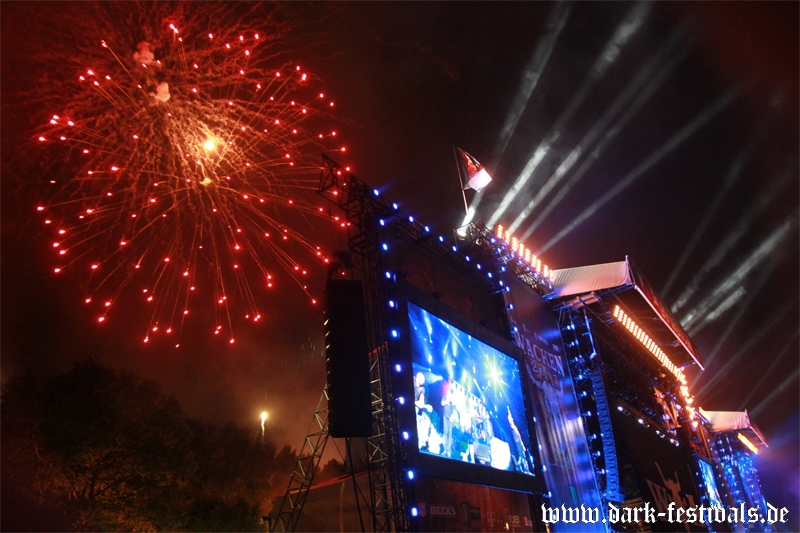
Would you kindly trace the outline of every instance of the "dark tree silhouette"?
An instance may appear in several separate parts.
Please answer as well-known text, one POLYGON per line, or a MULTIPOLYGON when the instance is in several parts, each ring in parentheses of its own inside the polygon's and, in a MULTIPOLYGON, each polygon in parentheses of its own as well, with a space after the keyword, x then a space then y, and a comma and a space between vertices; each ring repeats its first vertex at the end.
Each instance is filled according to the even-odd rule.
POLYGON ((260 517, 270 510, 263 507, 284 488, 297 455, 287 446, 278 451, 272 442, 262 443, 257 433, 231 424, 221 428, 195 420, 187 420, 176 400, 163 394, 157 384, 127 372, 117 372, 89 359, 43 385, 28 376, 20 376, 7 383, 2 398, 2 526, 4 531, 159 531, 265 531, 260 517))

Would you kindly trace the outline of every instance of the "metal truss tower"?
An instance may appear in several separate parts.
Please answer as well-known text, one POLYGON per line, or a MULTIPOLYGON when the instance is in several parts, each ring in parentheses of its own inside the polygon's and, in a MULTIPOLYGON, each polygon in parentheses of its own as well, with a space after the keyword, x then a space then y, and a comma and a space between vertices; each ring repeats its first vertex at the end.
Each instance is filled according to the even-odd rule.
POLYGON ((347 262, 353 277, 363 282, 368 343, 370 350, 370 371, 372 414, 371 436, 367 438, 368 474, 370 494, 370 510, 374 532, 406 531, 410 528, 408 510, 407 486, 402 478, 400 468, 405 461, 400 440, 399 414, 393 397, 395 374, 389 370, 390 348, 386 332, 386 304, 388 288, 382 278, 381 257, 379 253, 379 219, 393 213, 392 205, 328 157, 323 155, 323 164, 318 193, 342 210, 349 225, 348 253, 347 262))
POLYGON ((272 531, 278 531, 283 532, 294 531, 301 514, 304 503, 326 445, 328 437, 328 398, 326 386, 323 390, 308 433, 298 456, 295 468, 291 475, 288 487, 275 521, 272 531))

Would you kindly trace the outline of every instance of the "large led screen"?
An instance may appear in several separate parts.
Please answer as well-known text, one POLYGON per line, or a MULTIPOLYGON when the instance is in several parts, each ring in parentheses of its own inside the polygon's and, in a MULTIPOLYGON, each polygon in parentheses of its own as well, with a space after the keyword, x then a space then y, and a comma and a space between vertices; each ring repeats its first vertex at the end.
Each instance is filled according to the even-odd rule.
POLYGON ((411 336, 411 346, 417 435, 420 452, 457 461, 488 466, 496 469, 533 475, 534 469, 521 386, 519 365, 516 360, 410 302, 408 308, 411 336))
POLYGON ((702 460, 698 460, 699 465, 703 481, 707 491, 710 506, 722 507, 722 501, 717 486, 713 468, 710 464, 702 460))

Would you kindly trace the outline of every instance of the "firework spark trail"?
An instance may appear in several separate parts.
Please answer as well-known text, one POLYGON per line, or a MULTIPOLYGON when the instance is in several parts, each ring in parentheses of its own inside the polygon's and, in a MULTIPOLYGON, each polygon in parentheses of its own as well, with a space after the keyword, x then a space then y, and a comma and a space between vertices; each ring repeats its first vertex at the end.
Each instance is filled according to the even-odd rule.
MULTIPOLYGON (((232 334, 234 319, 259 320, 264 290, 273 286, 275 271, 284 269, 311 298, 304 277, 309 271, 297 255, 323 263, 328 261, 321 249, 291 225, 329 216, 309 199, 321 150, 340 150, 335 132, 325 126, 334 104, 314 87, 316 80, 302 68, 283 59, 278 47, 283 28, 267 18, 265 32, 228 24, 233 8, 227 5, 135 4, 111 4, 93 28, 103 36, 81 48, 83 66, 66 74, 76 83, 67 83, 61 108, 36 137, 49 153, 66 160, 70 173, 49 181, 56 191, 38 207, 57 234, 53 246, 59 260, 53 271, 89 270, 86 304, 99 303, 101 323, 125 289, 135 283, 151 310, 146 343, 152 334, 180 328, 200 294, 215 304, 213 335, 232 334), (128 10, 127 25, 114 27, 113 10, 128 10)), ((76 59, 64 63, 72 69, 76 59)))

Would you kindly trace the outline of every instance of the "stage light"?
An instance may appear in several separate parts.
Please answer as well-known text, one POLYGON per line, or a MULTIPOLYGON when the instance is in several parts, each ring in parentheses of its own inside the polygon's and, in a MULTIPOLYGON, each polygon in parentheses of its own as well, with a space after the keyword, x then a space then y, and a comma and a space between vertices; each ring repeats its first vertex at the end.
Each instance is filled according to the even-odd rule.
POLYGON ((397 400, 400 405, 404 405, 405 404, 405 400, 404 397, 400 396, 397 400))
POLYGON ((397 330, 393 330, 391 331, 392 337, 397 338, 399 334, 398 334, 397 330))
POLYGON ((392 206, 396 211, 399 207, 397 203, 393 203, 392 206))
POLYGON ((401 372, 402 370, 402 368, 400 364, 396 364, 395 367, 396 372, 401 372))
POLYGON ((379 196, 380 193, 379 192, 377 189, 374 189, 373 192, 374 196, 379 196))
MULTIPOLYGON (((543 265, 540 259, 533 255, 529 249, 523 245, 521 241, 512 235, 510 231, 504 229, 502 225, 497 225, 495 229, 495 235, 497 239, 501 239, 510 252, 512 258, 517 257, 520 262, 528 265, 535 270, 543 274, 543 278, 550 278, 550 269, 547 265, 543 265)), ((502 255, 502 247, 497 250, 502 255)), ((505 267, 501 267, 501 271, 505 271, 505 267)))
POLYGON ((382 247, 384 251, 388 251, 388 244, 384 243, 383 242, 382 247))
MULTIPOLYGON (((654 152, 644 159, 641 163, 618 182, 573 220, 567 224, 540 249, 545 252, 574 230, 610 201, 636 181, 657 163, 683 143, 692 135, 734 101, 741 94, 741 89, 734 88, 726 93, 699 113, 654 152)), ((490 226, 500 216, 490 218, 490 226)))
MULTIPOLYGON (((643 20, 650 8, 646 3, 636 3, 628 12, 625 19, 620 24, 593 64, 589 76, 584 79, 571 99, 546 136, 541 140, 511 188, 506 194, 490 220, 489 225, 493 225, 513 203, 522 191, 550 150, 557 142, 576 111, 580 108, 595 86, 603 77, 620 54, 620 50, 626 45, 641 26, 643 20)), ((526 217, 530 211, 531 207, 526 209, 526 217)))
POLYGON ((410 469, 407 473, 408 478, 409 480, 413 480, 414 478, 414 472, 411 470, 410 469))
POLYGON ((411 516, 416 517, 418 516, 418 510, 416 507, 412 507, 410 511, 411 512, 411 516))
POLYGON ((389 307, 394 308, 395 306, 395 302, 393 300, 389 300, 389 307))
POLYGON ((380 219, 379 222, 381 226, 385 226, 385 221, 382 219, 380 219))
POLYGON ((403 431, 402 434, 402 438, 405 440, 409 440, 410 437, 408 432, 407 431, 403 431))
POLYGON ((409 216, 408 219, 409 217, 409 222, 413 223, 414 221, 413 216, 409 216))
POLYGON ((615 306, 613 314, 614 318, 630 332, 631 332, 648 351, 683 384, 686 384, 686 379, 681 369, 671 362, 664 352, 650 338, 619 306, 615 306))

